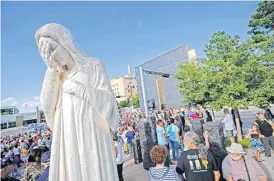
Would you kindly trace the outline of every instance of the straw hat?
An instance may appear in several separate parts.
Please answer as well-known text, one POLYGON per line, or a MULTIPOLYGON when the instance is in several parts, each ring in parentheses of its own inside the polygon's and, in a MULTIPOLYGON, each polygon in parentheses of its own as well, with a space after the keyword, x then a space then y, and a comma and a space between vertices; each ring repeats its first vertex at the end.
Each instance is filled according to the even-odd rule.
POLYGON ((226 150, 230 153, 245 153, 241 144, 236 143, 232 143, 230 147, 226 147, 226 150))

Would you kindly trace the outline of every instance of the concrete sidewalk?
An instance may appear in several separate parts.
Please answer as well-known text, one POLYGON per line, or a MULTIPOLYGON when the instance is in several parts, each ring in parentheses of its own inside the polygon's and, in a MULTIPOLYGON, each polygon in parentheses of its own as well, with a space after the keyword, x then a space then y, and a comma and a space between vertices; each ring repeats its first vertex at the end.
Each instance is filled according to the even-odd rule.
MULTIPOLYGON (((137 165, 135 164, 133 159, 128 159, 124 164, 123 176, 125 181, 148 181, 149 179, 149 175, 148 171, 143 168, 143 164, 141 163, 137 165)), ((274 181, 274 154, 272 154, 272 157, 265 157, 263 153, 262 156, 262 158, 266 160, 262 162, 258 162, 261 167, 265 172, 269 181, 274 181)), ((251 148, 248 150, 247 151, 247 155, 254 158, 251 148)), ((175 165, 170 166, 173 167, 175 167, 175 165)))

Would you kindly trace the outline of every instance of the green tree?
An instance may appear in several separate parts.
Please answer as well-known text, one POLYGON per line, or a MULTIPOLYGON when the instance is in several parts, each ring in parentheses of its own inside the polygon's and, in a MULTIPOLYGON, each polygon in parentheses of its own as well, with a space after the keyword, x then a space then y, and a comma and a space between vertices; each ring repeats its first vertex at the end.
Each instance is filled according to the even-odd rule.
POLYGON ((199 65, 189 63, 183 64, 179 64, 179 68, 176 77, 182 80, 179 84, 179 88, 186 102, 194 101, 203 104, 208 103, 211 108, 218 110, 225 106, 242 108, 247 106, 248 102, 246 97, 248 89, 245 80, 245 73, 241 71, 240 63, 246 61, 237 58, 242 56, 237 54, 237 48, 242 45, 239 44, 240 40, 239 36, 231 36, 224 32, 220 31, 215 33, 212 37, 204 50, 207 57, 199 65), (206 95, 210 95, 210 102, 207 102, 208 98, 206 95))
POLYGON ((131 102, 131 105, 138 107, 139 107, 139 96, 137 92, 136 95, 135 93, 131 99, 130 104, 131 102))
POLYGON ((118 108, 120 108, 129 107, 130 105, 129 101, 127 100, 125 100, 118 103, 118 108))
POLYGON ((261 1, 258 6, 257 10, 251 17, 249 24, 249 29, 250 27, 249 34, 251 35, 251 39, 249 41, 254 55, 257 59, 257 62, 254 61, 253 64, 257 64, 257 68, 256 72, 254 72, 254 68, 250 67, 250 71, 255 73, 249 78, 251 80, 253 89, 250 91, 249 96, 254 102, 257 105, 262 108, 268 107, 271 102, 274 102, 274 67, 274 30, 273 32, 274 24, 274 1, 261 1))
MULTIPOLYGON (((240 43, 240 36, 232 36, 222 31, 221 31, 214 34, 209 41, 204 50, 207 58, 203 60, 201 64, 197 65, 188 63, 184 65, 182 64, 179 65, 179 70, 176 75, 176 77, 182 80, 179 84, 180 90, 184 98, 188 101, 192 100, 199 101, 205 104, 206 102, 212 109, 219 110, 226 106, 233 108, 245 108, 250 104, 250 100, 248 98, 248 83, 247 78, 249 74, 246 70, 249 70, 245 67, 251 57, 249 56, 248 45, 250 44, 240 43), (205 96, 209 94, 209 99, 205 96), (206 100, 211 100, 207 102, 206 100)), ((241 141, 241 132, 238 119, 236 119, 239 138, 241 141)))
POLYGON ((199 66, 198 64, 188 63, 179 63, 178 66, 178 70, 175 76, 176 78, 181 80, 178 85, 180 92, 183 96, 183 102, 186 104, 190 103, 195 102, 199 104, 204 104, 205 102, 205 98, 204 94, 208 89, 207 85, 208 81, 206 78, 206 73, 204 68, 199 66))
POLYGON ((260 34, 271 34, 272 31, 273 33, 274 15, 274 2, 272 1, 261 1, 258 5, 258 7, 256 11, 251 17, 249 24, 250 29, 249 33, 253 35, 260 34))

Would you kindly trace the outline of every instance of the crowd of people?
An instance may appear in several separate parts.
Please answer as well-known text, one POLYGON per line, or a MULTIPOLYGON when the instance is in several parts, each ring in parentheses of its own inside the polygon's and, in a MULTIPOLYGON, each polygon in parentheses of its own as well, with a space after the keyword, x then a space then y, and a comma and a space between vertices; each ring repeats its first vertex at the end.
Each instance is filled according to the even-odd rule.
MULTIPOLYGON (((251 126, 246 136, 250 141, 256 160, 246 155, 242 145, 237 142, 237 136, 236 123, 228 109, 224 109, 224 118, 222 119, 224 134, 232 143, 226 147, 226 152, 221 152, 221 150, 216 143, 210 144, 209 134, 205 131, 204 134, 204 144, 202 142, 197 134, 193 132, 191 123, 194 121, 201 120, 208 120, 207 118, 203 118, 203 116, 199 110, 196 109, 195 116, 191 116, 194 112, 185 111, 182 107, 181 110, 177 110, 175 114, 171 114, 168 118, 160 116, 158 121, 157 130, 158 145, 152 149, 150 154, 151 160, 155 163, 155 167, 149 169, 150 181, 163 180, 163 181, 168 180, 207 181, 216 181, 220 180, 235 181, 266 181, 267 179, 266 175, 258 163, 264 161, 261 157, 261 153, 264 152, 266 157, 271 157, 271 152, 274 151, 274 125, 273 121, 274 117, 269 109, 262 113, 261 112, 257 113, 257 118, 251 126), (175 164, 175 170, 168 167, 172 164, 175 164), (179 145, 181 145, 181 149, 179 151, 179 145)), ((208 111, 206 116, 210 115, 208 111)))
MULTIPOLYGON (((157 140, 158 144, 154 146, 150 153, 151 160, 155 163, 155 167, 149 168, 149 181, 168 180, 207 181, 227 180, 228 181, 266 181, 267 179, 264 172, 257 163, 264 161, 260 154, 264 152, 266 157, 271 157, 271 152, 274 151, 274 125, 273 121, 274 117, 270 110, 257 114, 257 119, 251 127, 246 136, 250 141, 256 160, 246 155, 244 150, 241 144, 237 143, 237 137, 236 124, 233 113, 232 115, 228 109, 224 109, 224 118, 222 119, 224 134, 231 141, 231 145, 226 148, 226 152, 220 152, 219 145, 210 142, 209 134, 205 131, 204 134, 204 141, 193 131, 192 122, 201 120, 208 122, 214 121, 209 111, 205 110, 204 113, 198 109, 190 109, 181 107, 180 109, 156 110, 150 112, 151 116, 157 117, 157 140), (173 170, 172 164, 175 168, 173 170)), ((26 181, 46 181, 48 178, 52 134, 49 129, 21 133, 17 135, 1 137, 1 180, 8 181, 15 181, 19 180, 26 181)), ((139 136, 138 124, 145 116, 144 112, 128 113, 121 114, 120 123, 117 130, 113 135, 113 145, 117 166, 117 171, 120 181, 124 181, 123 174, 123 165, 126 156, 130 159, 134 157, 133 146, 133 139, 139 136)))
POLYGON ((17 180, 26 181, 46 181, 48 174, 49 170, 50 152, 52 140, 52 134, 49 129, 45 128, 46 129, 35 130, 19 133, 21 134, 5 136, 1 137, 1 180, 6 181, 19 181, 17 180))

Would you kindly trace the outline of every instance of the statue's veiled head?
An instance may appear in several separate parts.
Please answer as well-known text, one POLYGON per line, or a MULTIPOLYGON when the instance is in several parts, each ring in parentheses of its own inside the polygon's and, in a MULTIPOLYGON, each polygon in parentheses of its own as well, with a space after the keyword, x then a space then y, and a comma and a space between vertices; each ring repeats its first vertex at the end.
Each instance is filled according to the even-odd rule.
POLYGON ((83 63, 81 57, 83 57, 80 51, 77 47, 69 30, 67 29, 63 26, 59 24, 54 23, 50 23, 43 26, 36 31, 35 37, 38 47, 39 45, 39 41, 42 37, 45 38, 49 38, 56 42, 58 44, 62 46, 67 51, 74 61, 77 67, 80 68, 81 68, 83 63))

